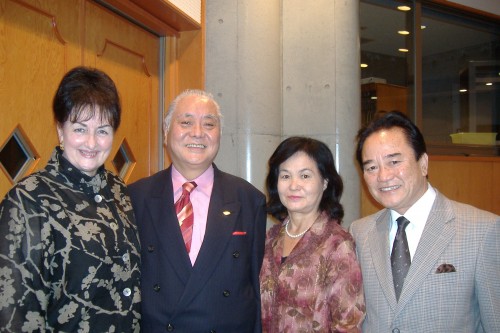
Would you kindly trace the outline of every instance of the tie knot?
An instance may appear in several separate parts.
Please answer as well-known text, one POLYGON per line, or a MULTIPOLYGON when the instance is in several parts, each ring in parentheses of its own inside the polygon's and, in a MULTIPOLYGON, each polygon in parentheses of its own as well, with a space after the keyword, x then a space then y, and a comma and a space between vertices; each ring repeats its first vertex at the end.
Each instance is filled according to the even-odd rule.
POLYGON ((191 182, 187 182, 182 185, 183 189, 189 193, 196 187, 197 187, 197 184, 193 181, 191 182))
POLYGON ((396 220, 398 224, 398 229, 402 229, 403 230, 409 225, 410 221, 405 218, 404 216, 401 216, 396 220))

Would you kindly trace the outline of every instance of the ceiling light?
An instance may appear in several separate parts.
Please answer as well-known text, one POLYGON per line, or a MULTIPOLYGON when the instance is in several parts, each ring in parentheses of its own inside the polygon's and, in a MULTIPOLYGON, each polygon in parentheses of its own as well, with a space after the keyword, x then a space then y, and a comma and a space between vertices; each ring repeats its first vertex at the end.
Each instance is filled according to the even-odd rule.
POLYGON ((360 66, 362 68, 367 68, 368 66, 369 65, 365 63, 361 63, 360 66))
POLYGON ((398 51, 403 52, 409 52, 409 50, 405 48, 399 48, 398 51))
POLYGON ((490 82, 489 82, 484 85, 488 86, 492 86, 494 84, 490 82))
POLYGON ((410 32, 405 30, 402 30, 398 31, 398 34, 405 35, 409 35, 410 33, 410 32))
POLYGON ((467 89, 461 89, 458 91, 462 93, 467 92, 467 89))
POLYGON ((411 7, 402 5, 400 6, 398 6, 397 9, 401 11, 410 11, 411 9, 411 7))
POLYGON ((428 28, 426 27, 428 26, 422 25, 421 26, 421 30, 428 28))

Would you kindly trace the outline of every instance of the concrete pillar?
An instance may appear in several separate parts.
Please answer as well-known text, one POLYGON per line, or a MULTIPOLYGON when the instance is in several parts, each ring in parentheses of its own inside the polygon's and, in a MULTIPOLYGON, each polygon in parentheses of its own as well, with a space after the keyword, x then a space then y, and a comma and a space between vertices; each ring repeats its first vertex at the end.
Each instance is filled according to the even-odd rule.
POLYGON ((214 93, 220 103, 225 117, 225 123, 222 147, 216 162, 222 169, 247 179, 260 189, 264 190, 264 180, 267 173, 267 161, 277 145, 283 138, 293 135, 307 135, 323 141, 329 145, 335 157, 338 169, 344 181, 345 188, 342 201, 345 211, 344 226, 360 216, 360 182, 354 160, 354 138, 360 123, 359 38, 358 1, 330 0, 303 1, 298 0, 210 0, 206 2, 207 14, 206 89, 214 93))
POLYGON ((212 92, 220 104, 224 117, 224 126, 221 147, 216 162, 221 169, 246 179, 264 192, 264 184, 267 173, 267 160, 281 140, 281 59, 280 36, 280 0, 208 0, 206 4, 207 19, 206 50, 206 89, 212 92))
POLYGON ((353 140, 360 123, 360 98, 358 29, 358 1, 324 0, 307 1, 297 0, 283 0, 282 27, 283 53, 283 136, 304 135, 313 137, 327 143, 334 154, 338 170, 343 178, 345 187, 342 201, 345 211, 345 225, 359 216, 359 180, 354 163, 354 147, 353 140))

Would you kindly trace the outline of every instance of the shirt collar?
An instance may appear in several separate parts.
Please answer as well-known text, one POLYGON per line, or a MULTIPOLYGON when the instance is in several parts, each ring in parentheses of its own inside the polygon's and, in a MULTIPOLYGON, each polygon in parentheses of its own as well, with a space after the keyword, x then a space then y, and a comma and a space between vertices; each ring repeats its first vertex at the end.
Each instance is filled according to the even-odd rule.
POLYGON ((175 197, 177 193, 181 193, 183 184, 188 181, 192 181, 196 182, 197 186, 193 191, 199 191, 204 193, 210 195, 214 179, 214 170, 213 165, 210 165, 208 169, 204 171, 201 175, 194 179, 190 180, 186 179, 175 167, 172 163, 172 181, 174 196, 175 197))
MULTIPOLYGON (((429 184, 427 190, 422 197, 418 200, 408 209, 404 215, 406 219, 410 220, 410 225, 418 225, 422 229, 424 227, 433 205, 434 201, 436 197, 436 192, 434 188, 429 184)), ((391 216, 393 223, 402 215, 391 209, 391 216)), ((397 229, 397 223, 396 226, 397 229)))

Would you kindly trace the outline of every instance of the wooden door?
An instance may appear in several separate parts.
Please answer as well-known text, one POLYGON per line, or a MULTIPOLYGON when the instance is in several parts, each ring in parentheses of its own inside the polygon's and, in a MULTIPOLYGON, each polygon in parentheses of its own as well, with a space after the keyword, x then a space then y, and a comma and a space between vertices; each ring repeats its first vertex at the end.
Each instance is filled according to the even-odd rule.
POLYGON ((83 64, 105 70, 116 83, 122 102, 122 122, 115 136, 114 147, 106 166, 110 170, 117 171, 111 161, 118 152, 120 146, 125 142, 135 163, 124 178, 128 182, 134 181, 150 174, 158 170, 158 153, 159 149, 158 136, 161 126, 158 115, 159 85, 159 37, 152 34, 139 27, 87 0, 85 8, 85 38, 83 50, 84 56, 83 64))
MULTIPOLYGON (((88 0, 0 0, 0 148, 7 142, 12 132, 20 129, 37 157, 23 175, 44 167, 57 141, 51 106, 54 93, 64 73, 78 65, 92 66, 103 70, 110 75, 117 85, 122 101, 122 123, 116 135, 113 149, 106 166, 113 172, 118 172, 111 162, 123 142, 127 142, 130 155, 137 161, 125 176, 128 182, 144 177, 158 169, 158 133, 161 125, 158 121, 159 79, 159 37, 152 34, 130 22, 88 0)), ((5 170, 0 168, 0 198, 14 185, 5 170)))
MULTIPOLYGON (((79 64, 79 38, 78 23, 81 19, 78 5, 75 6, 75 1, 28 1, 0 0, 0 148, 14 130, 20 128, 26 136, 26 141, 30 143, 37 158, 26 172, 43 167, 58 141, 51 111, 52 98, 61 78, 67 69, 79 64)), ((13 184, 7 174, 0 171, 0 197, 2 197, 13 184)))

